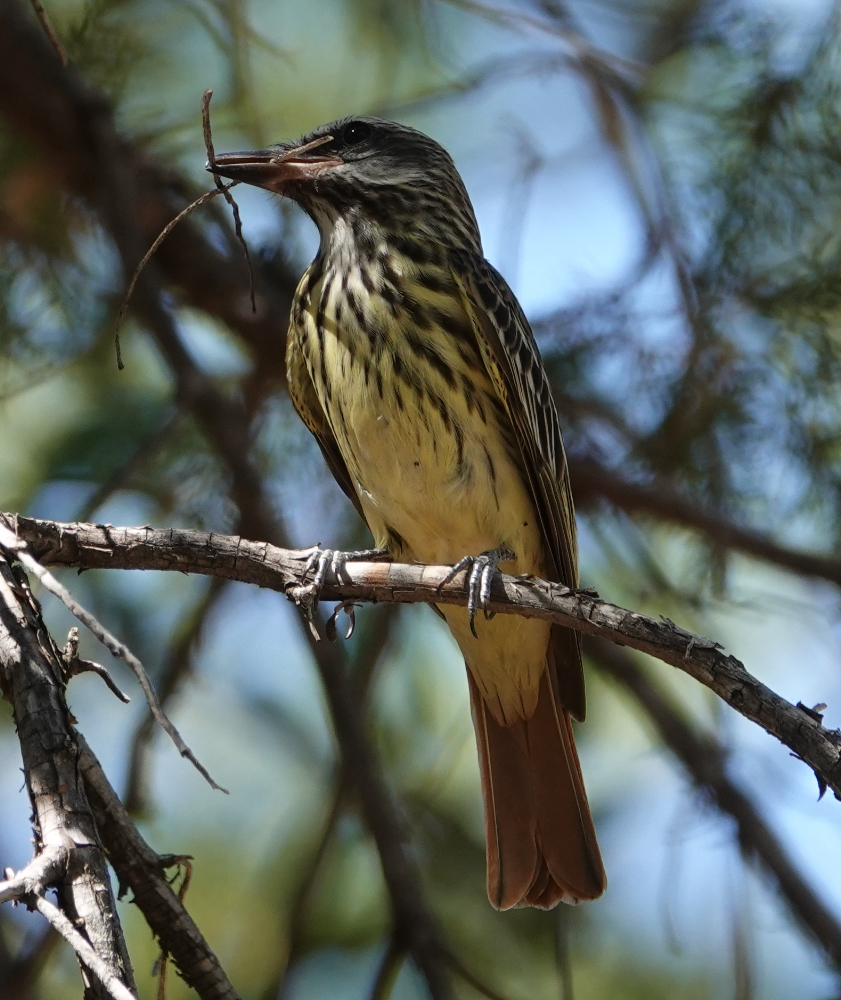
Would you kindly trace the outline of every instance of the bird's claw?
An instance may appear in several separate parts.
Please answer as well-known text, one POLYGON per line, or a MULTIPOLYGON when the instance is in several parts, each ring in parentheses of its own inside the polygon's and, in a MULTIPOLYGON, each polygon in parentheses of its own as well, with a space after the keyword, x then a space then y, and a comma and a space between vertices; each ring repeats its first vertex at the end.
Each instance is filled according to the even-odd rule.
POLYGON ((346 555, 339 550, 329 549, 323 549, 316 547, 309 557, 303 571, 302 580, 306 581, 309 575, 313 572, 313 577, 311 585, 316 594, 320 592, 323 586, 328 568, 332 570, 337 576, 345 560, 340 557, 346 555))
POLYGON ((338 579, 346 563, 356 561, 374 561, 388 555, 387 548, 346 551, 327 548, 322 550, 317 544, 309 557, 303 571, 302 581, 306 581, 307 577, 314 571, 311 586, 316 596, 321 592, 329 568, 338 579))
POLYGON ((484 552, 477 556, 465 556, 454 565, 437 588, 439 591, 459 573, 463 570, 467 571, 466 584, 468 595, 468 612, 470 628, 474 637, 478 638, 475 626, 475 617, 477 610, 481 607, 486 620, 493 619, 495 612, 489 611, 490 593, 493 576, 500 562, 516 558, 514 553, 508 547, 502 546, 496 549, 484 552))

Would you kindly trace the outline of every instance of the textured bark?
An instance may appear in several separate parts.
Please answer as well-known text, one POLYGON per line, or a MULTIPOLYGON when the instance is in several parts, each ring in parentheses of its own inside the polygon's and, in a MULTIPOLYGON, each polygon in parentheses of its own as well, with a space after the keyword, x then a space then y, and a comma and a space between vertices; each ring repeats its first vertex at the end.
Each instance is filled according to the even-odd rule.
POLYGON ((79 766, 107 855, 117 874, 121 887, 131 889, 134 902, 142 912, 165 952, 173 958, 181 976, 196 992, 202 1000, 238 1000, 238 994, 228 979, 218 960, 168 881, 161 859, 140 834, 83 737, 79 736, 81 757, 79 766))
MULTIPOLYGON (((387 786, 381 768, 365 732, 363 712, 348 671, 347 657, 342 646, 312 641, 305 628, 324 686, 343 764, 357 791, 362 809, 378 851, 392 907, 395 933, 424 976, 433 1000, 447 1000, 451 997, 449 957, 438 925, 424 898, 417 868, 405 846, 407 840, 401 816, 387 786)), ((157 568, 176 568, 179 558, 186 558, 189 565, 177 568, 238 580, 232 569, 238 561, 237 547, 255 554, 242 565, 259 566, 259 553, 284 553, 288 551, 263 543, 249 543, 235 537, 188 532, 176 540, 175 547, 166 546, 153 557, 157 568), (201 561, 205 569, 188 567, 197 553, 190 543, 201 548, 210 543, 201 561), (215 542, 219 538, 226 555, 220 560, 216 559, 215 542), (209 572, 213 564, 219 572, 209 572)), ((112 566, 108 558, 110 536, 123 539, 117 548, 125 554, 126 546, 138 554, 136 543, 144 534, 136 535, 133 529, 87 526, 95 530, 91 537, 85 529, 79 537, 70 525, 20 519, 29 526, 53 524, 54 531, 44 547, 32 547, 31 553, 43 556, 54 541, 64 554, 55 564, 72 565, 64 557, 79 551, 78 542, 91 542, 98 558, 104 555, 106 565, 112 566)), ((264 575, 265 585, 276 588, 277 576, 270 571, 264 575)), ((19 520, 12 514, 4 521, 13 531, 19 520)), ((287 574, 283 579, 291 588, 297 581, 297 576, 287 574)), ((299 576, 304 566, 300 557, 295 565, 299 576)), ((156 550, 145 545, 147 557, 156 550)), ((174 540, 170 532, 164 532, 170 541, 174 540)))
MULTIPOLYGON (((490 606, 492 611, 545 619, 645 652, 686 672, 718 694, 729 705, 779 739, 815 771, 816 775, 841 799, 841 733, 827 729, 807 711, 786 701, 749 673, 738 659, 724 653, 716 642, 684 630, 666 618, 657 619, 613 605, 588 592, 577 592, 540 580, 498 575, 493 582, 490 606)), ((3 515, 5 521, 44 563, 86 568, 179 570, 241 581, 282 592, 294 600, 307 596, 301 578, 310 550, 289 550, 232 536, 176 529, 130 528, 77 523, 67 524, 3 515)), ((467 604, 461 577, 437 590, 450 568, 382 563, 348 563, 339 582, 329 573, 320 597, 325 600, 416 603, 467 604)))
MULTIPOLYGON (((24 574, 0 557, 0 683, 5 697, 12 703, 21 749, 26 784, 32 802, 36 852, 44 852, 53 861, 50 880, 58 892, 59 905, 116 977, 136 992, 104 857, 78 767, 80 751, 64 696, 64 684, 61 657, 46 630, 24 574)), ((110 994, 83 965, 86 999, 97 1000, 110 994)))

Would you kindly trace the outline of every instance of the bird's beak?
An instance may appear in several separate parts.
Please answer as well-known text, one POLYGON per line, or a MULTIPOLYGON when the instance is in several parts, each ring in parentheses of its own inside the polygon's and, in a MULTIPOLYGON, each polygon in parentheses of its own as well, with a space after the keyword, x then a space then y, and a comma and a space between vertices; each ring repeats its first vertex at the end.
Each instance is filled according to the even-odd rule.
POLYGON ((214 164, 206 163, 207 170, 233 180, 239 181, 280 193, 289 182, 313 180, 326 169, 340 165, 344 162, 336 156, 309 155, 301 149, 281 149, 226 153, 217 155, 214 164))

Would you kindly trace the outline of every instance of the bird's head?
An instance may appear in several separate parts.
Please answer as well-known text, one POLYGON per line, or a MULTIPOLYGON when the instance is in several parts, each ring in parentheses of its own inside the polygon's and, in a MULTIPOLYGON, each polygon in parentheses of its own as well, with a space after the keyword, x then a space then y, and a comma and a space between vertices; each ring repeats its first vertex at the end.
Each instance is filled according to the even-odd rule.
POLYGON ((258 186, 287 197, 299 203, 318 225, 324 238, 340 219, 392 232, 409 233, 451 248, 480 252, 479 233, 470 200, 450 155, 436 142, 416 129, 373 117, 353 116, 318 128, 298 142, 281 143, 264 150, 218 154, 212 170, 225 177, 258 186))

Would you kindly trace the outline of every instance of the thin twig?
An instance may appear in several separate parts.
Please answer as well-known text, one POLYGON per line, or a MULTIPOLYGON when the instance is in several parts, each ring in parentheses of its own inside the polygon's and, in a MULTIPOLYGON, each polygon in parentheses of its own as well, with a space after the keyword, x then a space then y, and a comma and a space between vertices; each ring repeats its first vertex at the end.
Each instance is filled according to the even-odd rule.
MULTIPOLYGON (((225 589, 225 581, 212 579, 197 603, 182 620, 176 637, 158 674, 156 687, 162 708, 171 700, 190 671, 193 655, 209 616, 225 589)), ((135 816, 147 813, 145 779, 151 742, 155 729, 155 719, 148 709, 136 728, 130 744, 128 770, 123 797, 127 810, 135 816)))
POLYGON ((115 326, 115 346, 118 367, 121 371, 124 367, 121 355, 119 333, 129 302, 139 278, 151 257, 166 237, 181 220, 202 205, 221 194, 227 195, 227 190, 241 182, 233 181, 212 191, 206 192, 181 211, 163 229, 144 255, 133 274, 119 309, 115 326))
POLYGON ((214 789, 228 792, 214 781, 204 766, 200 763, 162 709, 154 689, 142 664, 127 647, 115 637, 89 612, 73 597, 67 589, 26 550, 26 544, 22 542, 4 525, 0 524, 0 544, 7 549, 52 593, 81 621, 114 656, 124 661, 134 673, 143 691, 150 709, 159 725, 170 737, 182 756, 190 761, 214 789))
POLYGON ((70 945, 83 963, 99 980, 114 1000, 137 1000, 136 996, 112 971, 108 965, 96 952, 88 940, 75 928, 70 920, 60 909, 40 895, 35 895, 34 906, 70 945))
POLYGON ((61 658, 64 668, 65 677, 69 678, 85 672, 93 672, 102 678, 106 685, 119 700, 126 704, 130 703, 130 698, 122 692, 113 680, 105 667, 92 661, 80 658, 78 654, 79 646, 79 627, 72 627, 69 632, 67 641, 61 652, 61 658))
POLYGON ((112 693, 121 701, 125 704, 130 703, 131 699, 119 688, 104 666, 93 661, 76 657, 66 668, 66 676, 70 677, 89 672, 94 673, 101 678, 112 693))
POLYGON ((295 146, 280 153, 270 161, 279 164, 291 159, 296 159, 304 153, 312 150, 333 141, 334 136, 328 134, 312 140, 306 144, 295 146))
POLYGON ((212 88, 204 92, 202 103, 202 120, 204 141, 208 159, 208 165, 212 172, 218 190, 223 194, 233 213, 236 237, 242 247, 249 274, 252 313, 256 314, 257 310, 254 276, 249 250, 242 232, 242 225, 238 205, 227 189, 232 185, 226 185, 220 176, 215 170, 216 161, 211 128, 209 109, 213 93, 212 88))
POLYGON ((48 15, 40 0, 30 0, 31 4, 38 19, 46 35, 57 54, 63 67, 67 67, 69 63, 66 53, 58 37, 53 28, 48 15))
POLYGON ((42 893, 50 886, 58 881, 67 870, 69 852, 67 846, 47 845, 22 869, 16 873, 7 869, 4 873, 6 877, 4 881, 0 881, 0 903, 18 900, 31 893, 42 893))
MULTIPOLYGON (((180 870, 183 865, 184 875, 181 885, 178 890, 177 895, 179 902, 183 902, 192 879, 193 869, 191 862, 193 856, 184 856, 177 858, 173 858, 172 863, 177 864, 180 870)), ((169 953, 166 949, 162 949, 157 963, 158 973, 158 1000, 165 1000, 166 991, 167 973, 169 962, 169 953)), ((168 863, 171 859, 166 859, 168 863)))

